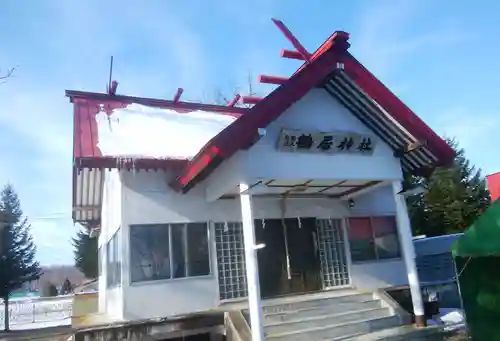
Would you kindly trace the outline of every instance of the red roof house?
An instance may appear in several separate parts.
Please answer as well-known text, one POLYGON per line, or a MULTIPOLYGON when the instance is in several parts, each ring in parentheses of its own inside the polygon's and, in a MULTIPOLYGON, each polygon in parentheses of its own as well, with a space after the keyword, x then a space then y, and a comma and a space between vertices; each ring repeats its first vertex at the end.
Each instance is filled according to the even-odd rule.
MULTIPOLYGON (((278 85, 264 98, 237 96, 225 106, 182 101, 182 89, 178 90, 172 100, 133 97, 116 94, 117 83, 113 81, 107 93, 66 91, 74 107, 73 190, 73 221, 101 228, 98 242, 100 253, 99 310, 122 320, 180 316, 207 311, 213 312, 222 304, 235 299, 248 299, 239 303, 248 302, 254 339, 264 340, 260 298, 312 293, 320 292, 327 297, 333 289, 363 290, 361 304, 377 296, 365 292, 409 284, 416 324, 426 324, 405 197, 409 193, 401 189, 403 171, 424 175, 438 166, 446 166, 454 160, 454 150, 349 53, 349 34, 336 31, 314 53, 309 53, 280 20, 273 21, 295 48, 281 52, 282 57, 302 61, 300 66, 289 78, 261 75, 258 81, 278 85), (158 304, 158 297, 168 297, 168 304, 158 304), (240 100, 249 107, 239 107, 240 100)), ((332 339, 331 331, 338 327, 335 316, 310 318, 331 325, 321 326, 316 322, 293 331, 301 339, 332 339)), ((362 320, 363 328, 396 326, 403 322, 392 309, 381 309, 388 325, 362 320)), ((334 307, 336 300, 327 300, 325 307, 334 307)), ((274 331, 282 339, 291 334, 274 331)))
POLYGON ((113 92, 96 93, 67 90, 66 94, 74 105, 73 190, 73 218, 77 221, 97 224, 100 218, 100 200, 103 178, 99 170, 107 168, 162 169, 176 170, 177 177, 171 179, 170 186, 179 192, 186 193, 209 175, 221 164, 232 157, 237 151, 248 149, 257 139, 259 128, 265 128, 313 88, 321 88, 341 103, 376 135, 394 150, 395 155, 400 158, 403 169, 416 174, 429 171, 434 167, 448 165, 454 158, 454 151, 407 106, 357 60, 349 51, 349 34, 337 31, 312 53, 307 52, 279 20, 274 21, 295 47, 296 51, 284 50, 281 55, 286 58, 300 59, 304 62, 290 78, 260 76, 261 82, 278 84, 276 89, 263 98, 243 98, 244 103, 255 103, 251 108, 235 106, 239 96, 227 106, 184 102, 180 100, 181 88, 173 100, 143 98, 120 95, 113 92), (111 113, 118 108, 124 108, 131 104, 139 104, 151 107, 169 109, 186 113, 199 110, 224 115, 231 115, 237 119, 206 143, 195 156, 189 159, 149 158, 136 157, 132 159, 104 156, 99 149, 96 116, 99 112, 111 113))

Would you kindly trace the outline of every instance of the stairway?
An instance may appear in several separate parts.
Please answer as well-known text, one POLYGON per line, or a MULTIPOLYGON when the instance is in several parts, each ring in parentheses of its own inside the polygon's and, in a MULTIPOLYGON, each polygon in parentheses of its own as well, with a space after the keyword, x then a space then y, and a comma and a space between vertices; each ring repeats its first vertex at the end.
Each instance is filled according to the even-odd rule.
POLYGON ((410 340, 441 340, 434 337, 431 332, 427 329, 418 330, 408 326, 402 326, 402 318, 397 315, 383 302, 371 293, 361 293, 352 292, 338 297, 325 297, 305 300, 298 297, 291 297, 275 303, 265 302, 263 307, 266 341, 347 341, 364 340, 369 341, 380 340, 403 341, 410 340))

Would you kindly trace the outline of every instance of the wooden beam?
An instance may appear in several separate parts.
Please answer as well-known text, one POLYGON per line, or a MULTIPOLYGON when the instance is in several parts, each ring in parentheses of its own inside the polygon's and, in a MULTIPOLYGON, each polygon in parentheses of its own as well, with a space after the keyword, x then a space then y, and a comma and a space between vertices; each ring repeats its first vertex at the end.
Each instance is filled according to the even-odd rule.
POLYGON ((418 150, 426 146, 426 141, 418 141, 404 145, 402 148, 394 151, 394 156, 398 158, 402 158, 403 157, 407 154, 409 154, 418 150))
POLYGON ((239 101, 241 97, 239 94, 236 94, 232 100, 226 105, 229 107, 234 107, 239 101))
POLYGON ((258 102, 263 99, 261 97, 243 96, 242 98, 242 102, 245 104, 254 104, 258 103, 258 102))
POLYGON ((109 89, 109 95, 116 95, 116 94, 118 83, 116 80, 113 80, 111 83, 111 85, 109 89))
POLYGON ((285 49, 280 51, 282 52, 280 53, 281 57, 290 59, 294 59, 304 61, 304 58, 300 53, 296 51, 288 50, 285 49))
POLYGON ((332 196, 341 200, 348 200, 366 193, 376 188, 385 186, 389 184, 391 182, 383 181, 368 181, 368 182, 362 185, 357 186, 353 187, 353 189, 345 191, 334 196, 332 196))
POLYGON ((382 182, 380 181, 370 181, 362 185, 356 186, 351 189, 341 193, 337 196, 342 197, 348 197, 353 194, 369 188, 382 182))
POLYGON ((281 85, 287 82, 288 80, 289 79, 285 77, 273 76, 260 75, 257 80, 261 83, 272 84, 281 85))
POLYGON ((299 41, 286 26, 282 21, 275 19, 271 19, 278 28, 292 44, 294 47, 301 55, 305 61, 309 61, 310 57, 310 54, 299 41))
POLYGON ((228 113, 232 115, 239 114, 245 114, 250 109, 242 107, 237 107, 231 108, 224 105, 207 104, 203 103, 185 102, 181 101, 174 103, 170 100, 139 97, 119 95, 111 96, 108 94, 87 92, 70 90, 66 90, 66 96, 69 97, 72 103, 76 103, 80 100, 86 107, 89 101, 95 101, 103 103, 107 106, 109 105, 122 104, 126 105, 132 103, 136 103, 149 106, 153 106, 163 108, 171 108, 191 110, 199 110, 228 113))
POLYGON ((173 101, 174 103, 179 101, 183 92, 183 88, 178 88, 176 94, 174 96, 173 101))

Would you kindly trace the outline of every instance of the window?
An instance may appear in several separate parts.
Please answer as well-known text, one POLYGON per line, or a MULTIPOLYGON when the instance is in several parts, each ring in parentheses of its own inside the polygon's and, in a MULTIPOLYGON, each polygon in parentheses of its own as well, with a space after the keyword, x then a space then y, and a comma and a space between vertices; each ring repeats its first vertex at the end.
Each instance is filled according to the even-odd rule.
POLYGON ((226 223, 215 223, 215 236, 217 260, 217 264, 219 288, 220 299, 225 300, 244 297, 248 297, 246 274, 246 265, 242 223, 224 222, 226 223))
POLYGON ((131 263, 131 281, 136 282, 190 277, 205 276, 210 274, 210 263, 208 239, 208 225, 204 223, 190 223, 188 224, 135 225, 130 227, 131 263))
POLYGON ((396 258, 400 257, 400 249, 396 222, 394 217, 388 216, 386 217, 362 217, 349 219, 349 240, 352 260, 355 262, 396 258))
POLYGON ((120 230, 118 230, 108 242, 106 246, 106 252, 107 260, 106 258, 107 272, 107 287, 109 288, 119 286, 121 285, 121 245, 119 235, 120 230))

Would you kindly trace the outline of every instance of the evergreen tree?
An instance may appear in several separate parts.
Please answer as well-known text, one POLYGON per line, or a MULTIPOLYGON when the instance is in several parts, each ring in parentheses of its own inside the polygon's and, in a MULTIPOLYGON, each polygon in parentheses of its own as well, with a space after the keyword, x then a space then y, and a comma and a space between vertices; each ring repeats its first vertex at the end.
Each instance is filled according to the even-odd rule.
POLYGON ((75 259, 75 266, 84 274, 86 278, 93 279, 98 278, 98 240, 94 237, 90 238, 90 228, 84 226, 77 234, 76 238, 73 238, 73 242, 75 259))
POLYGON ((9 320, 8 313, 9 295, 15 290, 21 288, 24 283, 38 279, 42 272, 40 265, 35 259, 36 248, 30 233, 30 226, 22 211, 19 198, 11 185, 6 185, 0 193, 0 234, 2 237, 0 240, 0 298, 3 298, 5 312, 4 319, 4 330, 9 331, 9 320))
POLYGON ((406 184, 421 185, 427 188, 427 192, 423 194, 414 196, 408 198, 408 207, 414 235, 421 235, 434 236, 462 232, 475 221, 478 216, 489 206, 490 196, 486 186, 486 180, 482 175, 480 169, 476 169, 465 156, 464 150, 460 148, 456 140, 447 140, 448 144, 455 150, 456 154, 453 166, 446 168, 437 168, 428 178, 410 176, 406 175, 405 180, 406 184))
POLYGON ((61 288, 60 293, 62 295, 67 295, 73 292, 73 286, 71 282, 68 278, 66 278, 61 288))
POLYGON ((58 296, 58 290, 54 283, 48 282, 47 281, 44 285, 44 286, 42 289, 42 293, 43 297, 53 297, 58 296))

